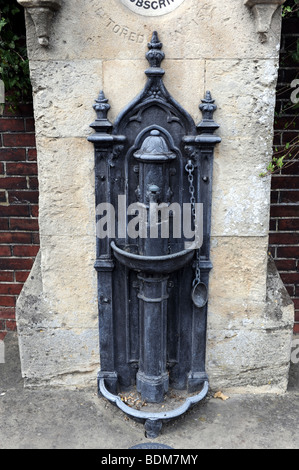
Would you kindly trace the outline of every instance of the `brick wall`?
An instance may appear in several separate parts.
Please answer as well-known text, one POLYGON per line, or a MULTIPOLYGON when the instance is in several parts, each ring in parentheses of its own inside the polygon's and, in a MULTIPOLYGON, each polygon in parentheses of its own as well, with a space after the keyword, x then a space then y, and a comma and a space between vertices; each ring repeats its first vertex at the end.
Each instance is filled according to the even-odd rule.
POLYGON ((21 104, 14 114, 6 107, 3 115, 0 119, 0 340, 4 337, 7 331, 16 330, 15 313, 15 306, 16 300, 28 276, 39 248, 38 219, 38 186, 34 124, 32 104, 21 104))
MULTIPOLYGON (((299 333, 299 109, 294 109, 290 100, 291 93, 295 90, 289 86, 295 78, 299 79, 299 64, 292 57, 292 51, 296 49, 297 38, 299 37, 299 18, 284 18, 283 23, 280 69, 277 90, 277 116, 275 122, 275 153, 281 155, 286 152, 286 143, 291 141, 292 164, 288 165, 280 171, 272 176, 270 235, 269 238, 271 250, 281 277, 295 305, 295 319, 294 332, 299 333)), ((291 163, 291 158, 287 161, 291 163)))

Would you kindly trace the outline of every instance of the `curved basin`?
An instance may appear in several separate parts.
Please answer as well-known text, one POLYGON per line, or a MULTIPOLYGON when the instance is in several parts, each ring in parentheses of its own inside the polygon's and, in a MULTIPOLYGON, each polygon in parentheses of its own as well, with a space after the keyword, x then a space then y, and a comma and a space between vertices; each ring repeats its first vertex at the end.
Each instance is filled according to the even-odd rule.
POLYGON ((111 247, 117 260, 122 264, 129 268, 138 272, 142 272, 154 274, 169 273, 179 270, 189 263, 190 263, 194 255, 194 250, 186 250, 163 256, 143 256, 126 251, 116 246, 115 242, 111 242, 111 247))

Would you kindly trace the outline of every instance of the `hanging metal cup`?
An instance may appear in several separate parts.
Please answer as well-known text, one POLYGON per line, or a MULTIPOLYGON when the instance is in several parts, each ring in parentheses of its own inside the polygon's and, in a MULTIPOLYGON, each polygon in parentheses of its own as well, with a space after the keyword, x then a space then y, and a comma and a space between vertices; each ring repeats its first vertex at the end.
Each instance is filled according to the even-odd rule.
POLYGON ((203 282, 197 281, 194 285, 192 291, 191 297, 194 304, 197 308, 201 308, 205 306, 207 304, 208 296, 208 291, 207 287, 203 282))

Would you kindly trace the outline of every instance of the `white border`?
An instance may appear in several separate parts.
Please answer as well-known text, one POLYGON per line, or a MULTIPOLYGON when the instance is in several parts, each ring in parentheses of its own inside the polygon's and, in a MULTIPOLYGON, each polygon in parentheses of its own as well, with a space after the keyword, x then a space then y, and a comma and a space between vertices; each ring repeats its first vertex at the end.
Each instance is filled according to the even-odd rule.
MULTIPOLYGON (((135 13, 144 16, 152 17, 165 15, 173 11, 181 5, 185 0, 174 0, 174 3, 171 4, 164 7, 159 7, 159 6, 160 0, 134 0, 134 4, 132 0, 121 0, 122 4, 135 13), (158 7, 157 9, 146 9, 140 6, 136 6, 137 1, 143 1, 143 3, 148 2, 158 7)), ((167 4, 168 0, 164 0, 167 4)), ((173 0, 169 0, 171 2, 173 0)))

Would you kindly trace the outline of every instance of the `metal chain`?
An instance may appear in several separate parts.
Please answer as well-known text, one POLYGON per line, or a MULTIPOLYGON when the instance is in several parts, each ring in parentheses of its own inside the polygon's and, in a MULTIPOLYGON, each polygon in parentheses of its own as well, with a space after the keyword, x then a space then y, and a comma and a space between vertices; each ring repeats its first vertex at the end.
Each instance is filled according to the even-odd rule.
MULTIPOLYGON (((190 197, 190 201, 192 209, 192 215, 194 220, 194 224, 196 223, 195 216, 196 212, 195 208, 196 200, 195 196, 194 179, 194 172, 195 168, 193 163, 190 159, 185 167, 185 169, 188 174, 189 189, 190 197)), ((193 286, 200 283, 200 252, 201 251, 197 250, 196 255, 196 267, 195 274, 196 274, 195 278, 193 282, 193 286)))
POLYGON ((192 214, 195 221, 195 205, 196 201, 195 197, 194 178, 193 174, 195 168, 191 160, 189 160, 185 168, 188 174, 189 190, 190 196, 190 201, 192 209, 192 214))

